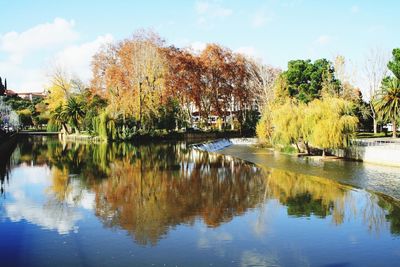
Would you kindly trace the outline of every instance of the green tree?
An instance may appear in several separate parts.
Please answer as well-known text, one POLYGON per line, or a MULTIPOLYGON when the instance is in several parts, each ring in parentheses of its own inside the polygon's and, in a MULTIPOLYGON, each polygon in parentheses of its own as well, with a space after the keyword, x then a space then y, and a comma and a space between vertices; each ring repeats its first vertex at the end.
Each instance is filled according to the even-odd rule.
POLYGON ((392 52, 393 57, 391 61, 389 61, 387 66, 388 68, 394 75, 397 79, 400 79, 400 48, 394 48, 392 52))
POLYGON ((398 77, 388 78, 383 81, 381 89, 378 94, 374 103, 375 108, 379 114, 384 120, 392 122, 393 134, 393 138, 397 138, 397 121, 400 116, 400 83, 398 77))
POLYGON ((78 101, 75 97, 70 97, 67 102, 67 103, 64 107, 62 112, 64 116, 64 118, 68 121, 72 128, 74 128, 76 132, 79 132, 79 128, 81 121, 85 114, 84 110, 83 103, 78 101))
MULTIPOLYGON (((62 127, 63 131, 67 133, 70 133, 68 128, 67 125, 67 120, 63 111, 63 107, 64 106, 60 105, 54 109, 50 114, 51 114, 50 122, 48 122, 52 125, 55 125, 59 127, 62 127)), ((49 127, 52 128, 54 127, 49 127)))
POLYGON ((303 106, 300 108, 296 101, 291 100, 287 100, 283 105, 278 105, 273 108, 272 115, 272 123, 274 131, 272 136, 274 144, 290 145, 295 144, 299 153, 301 152, 298 143, 302 136, 302 126, 304 115, 303 117, 302 110, 303 106))
POLYGON ((272 143, 272 135, 273 131, 272 124, 272 115, 269 106, 265 106, 261 115, 261 117, 256 126, 256 134, 258 138, 261 143, 272 143))
POLYGON ((311 144, 316 147, 322 149, 324 157, 326 149, 334 149, 346 147, 349 145, 349 139, 353 137, 358 125, 358 119, 354 113, 354 105, 352 102, 333 97, 328 97, 321 100, 317 99, 309 103, 308 107, 305 113, 308 124, 308 129, 311 129, 309 139, 311 144))
POLYGON ((319 59, 311 63, 311 60, 293 60, 288 62, 288 70, 281 74, 286 82, 286 87, 282 90, 286 90, 291 98, 295 98, 304 103, 308 103, 314 99, 321 97, 321 91, 323 87, 328 85, 333 90, 340 90, 340 83, 335 77, 334 72, 334 68, 328 60, 324 59, 319 59))

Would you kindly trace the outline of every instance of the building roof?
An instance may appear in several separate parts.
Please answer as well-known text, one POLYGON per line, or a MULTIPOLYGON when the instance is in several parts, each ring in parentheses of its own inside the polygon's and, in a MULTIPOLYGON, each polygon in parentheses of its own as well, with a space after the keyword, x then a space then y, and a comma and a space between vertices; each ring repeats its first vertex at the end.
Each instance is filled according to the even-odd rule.
POLYGON ((17 93, 12 90, 6 90, 5 93, 5 95, 9 96, 13 95, 17 95, 17 93))

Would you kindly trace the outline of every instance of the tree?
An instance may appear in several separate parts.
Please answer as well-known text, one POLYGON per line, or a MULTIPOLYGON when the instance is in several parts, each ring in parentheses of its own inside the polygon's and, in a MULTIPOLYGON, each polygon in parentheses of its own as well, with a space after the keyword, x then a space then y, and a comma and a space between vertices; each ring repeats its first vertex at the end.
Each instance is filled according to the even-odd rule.
POLYGON ((45 89, 49 92, 46 98, 46 103, 48 104, 48 108, 50 112, 54 111, 60 106, 62 106, 67 103, 67 101, 71 93, 72 85, 71 79, 69 75, 66 70, 59 66, 56 66, 50 74, 50 85, 45 89))
POLYGON ((228 82, 229 76, 229 62, 232 62, 233 53, 228 49, 215 44, 208 44, 199 57, 200 61, 203 66, 203 70, 201 80, 201 87, 202 91, 201 96, 201 102, 205 116, 205 123, 208 124, 208 116, 211 115, 211 111, 214 111, 216 115, 222 118, 224 122, 227 115, 227 109, 229 109, 232 88, 228 82))
POLYGON ((387 57, 385 53, 380 48, 374 48, 376 49, 371 49, 365 59, 364 64, 364 75, 366 79, 368 88, 369 98, 370 102, 371 116, 373 120, 373 128, 375 135, 378 131, 377 126, 378 122, 377 121, 377 116, 374 103, 377 94, 380 88, 383 78, 387 76, 387 57))
POLYGON ((347 67, 347 63, 345 57, 341 55, 339 55, 335 57, 334 64, 334 74, 340 83, 340 89, 333 94, 331 95, 334 96, 339 97, 349 101, 355 102, 359 101, 360 94, 361 94, 359 89, 354 86, 353 87, 354 80, 353 82, 351 77, 357 76, 354 73, 350 75, 348 74, 347 67))
POLYGON ((273 129, 272 124, 272 117, 271 110, 266 107, 265 107, 262 112, 261 117, 256 126, 256 134, 258 138, 261 143, 267 143, 271 144, 272 142, 273 129))
POLYGON ((395 138, 397 137, 397 121, 400 117, 400 80, 396 77, 388 78, 383 81, 381 89, 377 95, 374 101, 374 108, 377 112, 384 120, 388 121, 388 120, 392 122, 393 133, 392 137, 395 138))
POLYGON ((323 155, 324 156, 327 149, 334 149, 346 147, 349 145, 349 141, 353 136, 357 128, 358 120, 354 113, 354 106, 352 102, 333 97, 327 97, 321 100, 317 99, 309 103, 308 107, 305 113, 308 129, 311 129, 309 139, 310 143, 314 146, 322 149, 323 155))
POLYGON ((273 90, 275 82, 277 78, 280 74, 281 70, 261 63, 251 59, 248 59, 247 70, 250 76, 250 89, 254 98, 258 100, 260 110, 264 110, 264 108, 271 103, 274 95, 273 90))
POLYGON ((108 100, 109 104, 108 108, 110 115, 116 119, 121 115, 123 123, 126 117, 131 116, 137 120, 139 129, 150 128, 154 126, 158 113, 158 109, 162 100, 165 87, 164 84, 164 79, 166 67, 165 58, 162 49, 164 45, 164 41, 157 35, 150 31, 139 31, 131 38, 120 42, 116 44, 110 45, 98 52, 93 59, 93 74, 92 87, 93 91, 101 94, 108 100))
POLYGON ((49 123, 57 126, 61 126, 63 131, 64 132, 69 134, 70 132, 67 126, 67 120, 63 111, 63 107, 64 106, 60 105, 50 112, 51 118, 49 123))
POLYGON ((70 97, 67 102, 63 108, 62 112, 62 116, 66 119, 65 120, 69 122, 72 128, 74 128, 76 132, 79 132, 79 126, 81 121, 85 114, 84 110, 83 103, 79 102, 75 97, 70 97))
POLYGON ((2 97, 0 97, 0 128, 6 127, 9 130, 11 128, 15 131, 19 128, 20 124, 19 116, 18 115, 16 111, 14 111, 12 107, 4 102, 2 97))
POLYGON ((7 84, 5 80, 5 85, 3 84, 2 79, 0 76, 0 96, 6 95, 5 94, 5 93, 7 89, 7 87, 6 89, 7 84))
POLYGON ((392 50, 392 55, 393 57, 391 61, 389 61, 387 66, 388 68, 393 74, 397 79, 400 79, 400 48, 396 48, 392 50))
POLYGON ((195 107, 202 113, 201 96, 201 79, 202 67, 197 56, 194 55, 188 51, 171 46, 164 49, 164 52, 167 58, 168 70, 165 77, 166 93, 169 96, 174 96, 178 101, 183 111, 189 119, 192 125, 192 113, 195 107))
POLYGON ((280 84, 286 86, 281 88, 282 92, 278 94, 285 94, 292 98, 295 98, 301 102, 306 103, 321 97, 321 91, 325 82, 325 88, 328 84, 332 91, 339 91, 340 87, 339 81, 334 77, 334 68, 328 60, 324 59, 319 59, 311 63, 311 60, 293 60, 288 62, 288 70, 282 73, 281 78, 286 82, 280 84))
MULTIPOLYGON (((240 54, 235 54, 232 61, 230 65, 229 78, 230 83, 232 88, 232 96, 233 101, 231 105, 231 115, 234 110, 237 120, 239 123, 241 133, 245 125, 249 125, 248 121, 251 117, 255 118, 251 114, 258 116, 259 112, 259 106, 257 106, 258 100, 254 94, 254 90, 252 90, 251 74, 250 74, 248 66, 250 64, 249 59, 240 54)), ((232 125, 234 125, 233 120, 232 121, 232 125)), ((253 132, 256 129, 252 129, 253 132)), ((233 116, 230 117, 233 119, 233 116)))
POLYGON ((277 105, 273 107, 272 113, 273 137, 274 144, 292 145, 293 143, 296 147, 298 152, 301 153, 298 143, 302 138, 302 127, 304 116, 303 117, 304 104, 298 105, 295 100, 288 99, 283 105, 277 105))

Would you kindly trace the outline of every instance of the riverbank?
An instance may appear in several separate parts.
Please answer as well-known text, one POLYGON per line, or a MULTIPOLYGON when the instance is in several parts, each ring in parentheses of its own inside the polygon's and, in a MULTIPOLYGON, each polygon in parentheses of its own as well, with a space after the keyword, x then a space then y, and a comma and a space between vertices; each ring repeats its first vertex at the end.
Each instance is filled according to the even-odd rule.
MULTIPOLYGON (((156 141, 185 141, 189 143, 197 143, 204 142, 212 140, 221 139, 239 140, 241 136, 240 132, 234 131, 228 131, 224 132, 216 131, 205 132, 199 131, 195 131, 191 132, 180 132, 160 133, 148 134, 136 135, 126 140, 109 140, 114 142, 127 142, 144 143, 156 141)), ((88 141, 99 142, 108 141, 98 136, 93 136, 87 133, 71 134, 67 134, 58 133, 61 140, 72 141, 88 141)))
POLYGON ((354 187, 372 191, 382 193, 400 200, 400 169, 396 167, 372 164, 364 162, 343 160, 316 160, 309 157, 299 157, 295 155, 284 154, 271 149, 261 148, 251 145, 237 145, 233 144, 215 152, 217 153, 241 159, 255 164, 264 168, 272 168, 331 179, 343 184, 350 185, 354 187))

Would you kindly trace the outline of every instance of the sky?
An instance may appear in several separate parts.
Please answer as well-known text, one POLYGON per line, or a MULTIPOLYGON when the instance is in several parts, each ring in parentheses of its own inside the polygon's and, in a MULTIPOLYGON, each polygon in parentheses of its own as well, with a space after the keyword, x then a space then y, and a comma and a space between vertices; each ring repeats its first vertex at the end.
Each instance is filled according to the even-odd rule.
POLYGON ((0 76, 7 79, 9 89, 20 92, 42 91, 48 83, 50 70, 56 65, 61 65, 73 74, 86 82, 90 81, 91 71, 90 64, 92 56, 105 43, 118 41, 129 37, 138 29, 150 29, 156 32, 170 44, 200 50, 208 43, 217 43, 238 52, 255 57, 266 64, 285 69, 289 60, 326 58, 332 60, 339 54, 345 56, 354 83, 366 91, 363 75, 363 66, 366 56, 371 49, 378 48, 389 53, 394 47, 400 47, 400 35, 397 30, 400 23, 400 1, 392 0, 379 1, 369 0, 338 0, 334 1, 320 0, 197 0, 131 1, 116 0, 112 1, 94 0, 79 1, 11 0, 0 0, 1 11, 0 30, 0 76))

